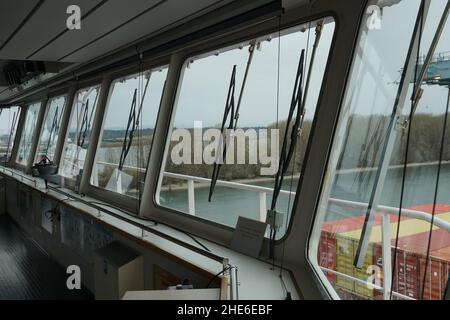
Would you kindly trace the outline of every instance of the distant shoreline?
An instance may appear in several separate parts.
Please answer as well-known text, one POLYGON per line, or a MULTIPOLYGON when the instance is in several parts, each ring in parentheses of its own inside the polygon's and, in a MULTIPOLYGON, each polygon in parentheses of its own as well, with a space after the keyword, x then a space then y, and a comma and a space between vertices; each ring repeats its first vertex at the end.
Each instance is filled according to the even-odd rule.
MULTIPOLYGON (((248 184, 252 184, 260 182, 267 182, 274 181, 274 177, 259 177, 257 178, 246 179, 226 180, 227 181, 237 183, 248 184)), ((368 168, 361 168, 343 169, 336 172, 339 174, 345 174, 374 171, 378 169, 378 167, 370 167, 368 168)), ((172 184, 161 187, 161 191, 172 191, 187 190, 187 184, 188 183, 184 182, 180 184, 172 184)), ((431 161, 429 162, 415 163, 407 164, 407 168, 423 166, 431 166, 436 165, 440 162, 436 161, 431 161)), ((195 182, 195 188, 206 188, 210 186, 210 184, 205 182, 195 182)), ((395 165, 389 166, 389 169, 399 169, 403 168, 403 164, 395 165)), ((289 179, 290 178, 298 179, 300 176, 300 174, 296 174, 293 176, 284 176, 289 179)), ((445 160, 447 161, 442 161, 442 164, 450 164, 450 160, 445 160)))

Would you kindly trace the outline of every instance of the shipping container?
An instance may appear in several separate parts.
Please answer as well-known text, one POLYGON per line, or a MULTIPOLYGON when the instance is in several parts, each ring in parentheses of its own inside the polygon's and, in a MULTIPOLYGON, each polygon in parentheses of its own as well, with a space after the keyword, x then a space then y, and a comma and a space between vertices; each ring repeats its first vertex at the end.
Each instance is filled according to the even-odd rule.
MULTIPOLYGON (((384 286, 383 275, 381 219, 382 215, 377 214, 370 238, 370 246, 362 269, 355 268, 353 264, 364 221, 364 215, 325 223, 320 247, 321 265, 330 269, 334 266, 336 271, 366 281, 373 271, 381 270, 377 285, 384 286), (367 269, 370 265, 374 266, 371 271, 367 269), (335 256, 329 252, 334 248, 335 256)), ((420 299, 423 281, 426 254, 428 246, 430 223, 422 220, 409 218, 403 215, 401 220, 397 250, 394 249, 398 225, 396 215, 390 215, 391 247, 391 266, 394 262, 394 254, 396 254, 396 265, 393 269, 393 287, 394 291, 414 299, 420 299)), ((450 244, 450 235, 448 231, 433 226, 433 231, 430 246, 430 251, 433 257, 426 277, 424 299, 441 299, 449 278, 450 244)), ((383 299, 383 291, 370 288, 366 285, 341 276, 330 278, 330 282, 335 281, 336 288, 361 298, 383 299)), ((436 216, 446 221, 450 221, 450 205, 437 204, 435 208, 436 216)), ((432 213, 434 205, 420 205, 409 209, 425 212, 432 213)))
MULTIPOLYGON (((319 265, 326 268, 330 270, 336 270, 336 241, 334 235, 326 231, 322 231, 319 245, 318 256, 319 265)), ((336 274, 330 272, 326 272, 327 278, 331 284, 334 284, 336 280, 336 274)))

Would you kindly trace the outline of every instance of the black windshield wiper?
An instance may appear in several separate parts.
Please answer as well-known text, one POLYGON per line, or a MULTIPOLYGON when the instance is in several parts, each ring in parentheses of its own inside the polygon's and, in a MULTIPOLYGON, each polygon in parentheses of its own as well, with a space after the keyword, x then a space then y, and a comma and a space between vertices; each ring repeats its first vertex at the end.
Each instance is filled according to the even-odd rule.
POLYGON ((223 148, 221 158, 219 158, 219 148, 217 148, 216 161, 215 159, 210 185, 208 200, 210 202, 216 183, 220 170, 221 166, 226 158, 227 145, 223 143, 223 136, 226 136, 228 131, 232 130, 235 116, 235 97, 234 99, 235 88, 236 64, 233 67, 229 85, 226 103, 222 121, 221 126, 221 136, 222 138, 219 142, 219 146, 223 145, 223 148), (229 123, 225 133, 225 127, 229 114, 229 123))
POLYGON ((223 145, 222 155, 217 154, 214 164, 210 185, 208 200, 210 203, 220 171, 220 169, 226 158, 227 151, 230 137, 229 134, 236 130, 239 118, 239 111, 249 71, 252 61, 256 44, 254 41, 250 43, 249 50, 249 54, 243 80, 238 99, 238 102, 235 108, 235 101, 234 94, 235 96, 236 76, 236 65, 233 66, 232 73, 230 80, 226 103, 221 126, 221 139, 219 143, 218 153, 223 145), (230 115, 228 127, 225 130, 225 126, 229 115, 230 115))
POLYGON ((92 108, 92 109, 89 116, 89 99, 86 100, 83 113, 82 119, 82 123, 80 127, 80 131, 78 136, 77 139, 77 145, 82 148, 84 146, 87 134, 91 127, 94 113, 99 91, 97 91, 92 108))
MULTIPOLYGON (((293 92, 284 135, 282 146, 280 151, 280 155, 278 169, 275 178, 274 189, 270 208, 267 215, 273 219, 271 227, 271 240, 275 240, 276 229, 275 224, 277 212, 276 211, 277 200, 280 193, 284 178, 294 153, 299 133, 304 116, 303 91, 302 82, 303 84, 304 70, 305 50, 302 49, 297 70, 293 92), (292 122, 292 127, 289 135, 289 128, 292 122), (293 120, 295 112, 295 119, 293 120)), ((273 255, 273 248, 271 245, 270 254, 271 258, 273 255)))
POLYGON ((137 104, 137 87, 134 92, 131 104, 129 116, 126 130, 118 166, 118 170, 122 171, 129 151, 132 145, 134 137, 135 132, 138 128, 139 124, 139 119, 142 111, 143 103, 147 90, 149 83, 150 77, 149 73, 146 83, 143 94, 138 106, 137 104))
MULTIPOLYGON (((12 136, 15 130, 18 118, 18 112, 14 112, 12 122, 8 139, 7 149, 5 158, 5 162, 7 161, 10 147, 10 143, 11 143, 12 136)), ((1 110, 0 113, 1 115, 1 110)))
POLYGON ((52 125, 50 130, 49 137, 46 149, 45 156, 46 157, 48 156, 48 152, 53 139, 52 140, 53 132, 54 134, 55 130, 58 130, 58 120, 59 106, 57 106, 55 112, 52 122, 52 125))

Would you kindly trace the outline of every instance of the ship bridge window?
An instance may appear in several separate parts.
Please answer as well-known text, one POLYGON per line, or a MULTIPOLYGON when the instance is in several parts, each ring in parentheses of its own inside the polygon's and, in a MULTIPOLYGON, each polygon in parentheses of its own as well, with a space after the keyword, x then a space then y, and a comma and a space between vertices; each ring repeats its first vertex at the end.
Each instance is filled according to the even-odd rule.
POLYGON ((91 177, 91 185, 127 196, 138 198, 142 189, 155 126, 168 68, 164 66, 156 69, 148 70, 123 78, 117 79, 112 83, 105 113, 106 118, 104 122, 100 141, 91 177))
POLYGON ((334 32, 334 20, 326 18, 240 43, 187 59, 174 113, 173 127, 167 143, 166 158, 156 199, 161 206, 234 228, 239 216, 265 222, 268 211, 277 213, 279 222, 271 236, 278 239, 284 236, 289 221, 318 98, 334 32))
POLYGON ((90 141, 90 137, 98 100, 100 91, 100 85, 88 88, 82 89, 75 94, 69 128, 66 138, 60 165, 60 174, 66 178, 75 179, 83 168, 87 150, 90 141))
POLYGON ((330 155, 326 176, 312 234, 309 243, 309 259, 331 294, 335 294, 342 299, 443 299, 448 282, 450 257, 450 178, 449 100, 450 95, 450 23, 446 18, 450 4, 446 1, 404 1, 373 1, 362 23, 360 36, 330 155), (373 25, 372 16, 375 9, 381 20, 373 25))
POLYGON ((20 111, 20 107, 16 106, 12 107, 0 109, 0 163, 7 163, 10 158, 14 142, 17 126, 19 121, 20 111))
POLYGON ((36 131, 37 120, 41 106, 41 102, 37 102, 32 104, 25 108, 26 115, 25 116, 25 121, 22 129, 20 141, 18 150, 16 158, 16 163, 22 166, 27 166, 30 160, 31 154, 32 142, 35 135, 36 131))
POLYGON ((66 96, 59 96, 50 99, 47 104, 47 108, 42 127, 38 145, 35 157, 35 163, 38 163, 44 159, 48 159, 50 161, 54 160, 56 146, 60 132, 60 127, 63 114, 66 102, 66 96))

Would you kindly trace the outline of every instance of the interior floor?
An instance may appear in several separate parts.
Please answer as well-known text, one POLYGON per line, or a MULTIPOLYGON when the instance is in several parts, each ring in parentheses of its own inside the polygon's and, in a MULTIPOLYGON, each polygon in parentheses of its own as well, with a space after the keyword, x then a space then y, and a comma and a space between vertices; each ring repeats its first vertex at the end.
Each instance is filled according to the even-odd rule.
POLYGON ((69 290, 66 286, 67 275, 64 269, 60 266, 28 236, 13 221, 8 215, 4 214, 0 216, 0 299, 16 300, 29 299, 39 300, 56 299, 73 299, 82 300, 93 299, 93 296, 86 290, 69 290))

